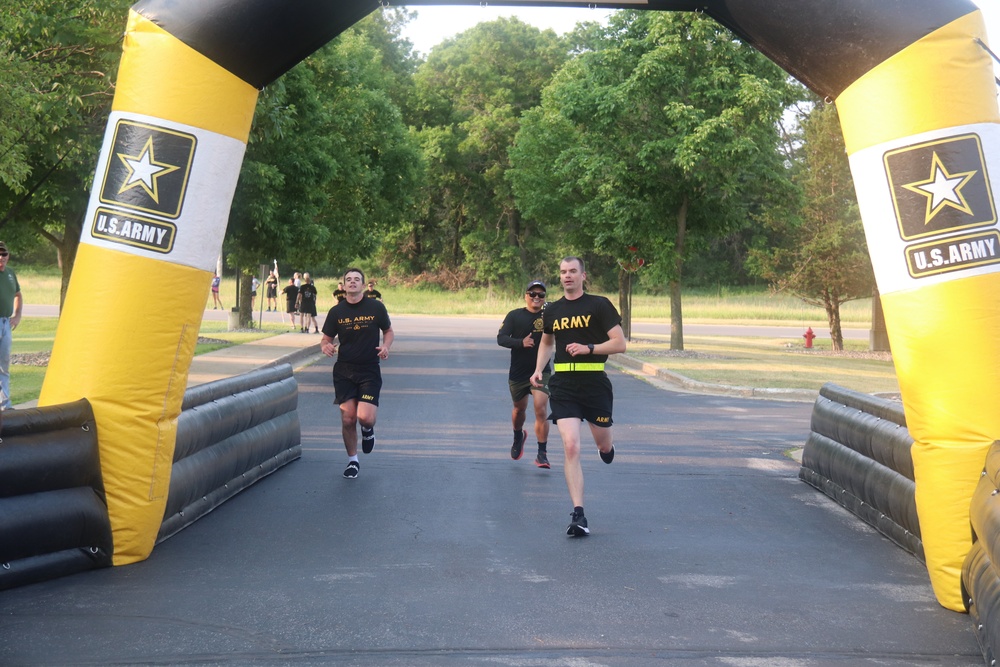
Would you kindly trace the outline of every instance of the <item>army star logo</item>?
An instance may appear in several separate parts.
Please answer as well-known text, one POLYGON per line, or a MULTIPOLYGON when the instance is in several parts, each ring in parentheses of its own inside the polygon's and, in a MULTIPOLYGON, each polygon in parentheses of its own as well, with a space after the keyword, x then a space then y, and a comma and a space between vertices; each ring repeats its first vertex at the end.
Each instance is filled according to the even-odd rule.
POLYGON ((159 204, 158 185, 158 178, 177 170, 178 166, 160 163, 155 160, 152 136, 149 136, 139 156, 132 156, 118 153, 117 157, 124 163, 128 171, 127 177, 118 192, 119 195, 129 189, 135 187, 142 187, 155 202, 159 204))
POLYGON ((992 226, 997 222, 997 216, 980 139, 977 134, 965 134, 898 148, 884 154, 883 161, 890 188, 900 236, 905 241, 973 228, 992 226))
POLYGON ((950 206, 966 214, 972 216, 973 212, 962 193, 962 189, 977 172, 970 171, 954 174, 949 174, 943 165, 938 153, 934 151, 932 159, 932 177, 926 180, 902 185, 907 189, 927 197, 925 217, 925 224, 929 223, 945 206, 950 206))
POLYGON ((100 194, 100 203, 134 212, 151 214, 176 219, 180 214, 197 144, 196 136, 184 132, 131 120, 121 119, 116 124, 100 194))

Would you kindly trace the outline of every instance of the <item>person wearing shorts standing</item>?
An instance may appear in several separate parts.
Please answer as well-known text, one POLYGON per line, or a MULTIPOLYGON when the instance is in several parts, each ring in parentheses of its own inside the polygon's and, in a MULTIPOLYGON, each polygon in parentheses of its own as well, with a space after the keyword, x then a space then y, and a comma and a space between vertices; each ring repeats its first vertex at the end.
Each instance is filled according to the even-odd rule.
POLYGON ((513 405, 511 414, 514 436, 511 452, 511 459, 518 460, 522 457, 527 434, 523 427, 526 421, 526 413, 529 395, 532 399, 535 416, 534 430, 538 443, 538 452, 534 463, 540 468, 551 468, 547 456, 547 441, 549 430, 549 423, 547 417, 549 364, 544 367, 542 386, 534 387, 530 381, 537 359, 538 346, 542 333, 542 312, 545 305, 546 288, 543 282, 535 280, 529 283, 524 294, 525 306, 510 311, 506 316, 497 334, 497 344, 511 350, 508 382, 513 405))
POLYGON ((559 274, 564 293, 561 299, 547 305, 543 312, 543 331, 531 384, 536 387, 542 386, 545 366, 554 353, 553 373, 549 381, 551 420, 556 423, 565 451, 565 476, 573 508, 567 535, 575 537, 588 536, 590 531, 584 512, 584 480, 580 457, 581 423, 587 420, 602 460, 609 465, 613 461, 615 453, 612 429, 613 388, 603 368, 609 355, 626 351, 626 344, 619 313, 607 298, 585 293, 584 286, 586 275, 583 260, 577 257, 566 257, 560 263, 559 274))
POLYGON ((357 427, 361 427, 362 452, 371 453, 375 444, 374 428, 382 383, 379 361, 387 359, 394 337, 389 316, 383 303, 376 299, 366 298, 364 274, 360 269, 350 268, 344 274, 345 299, 329 310, 322 329, 321 350, 328 357, 338 356, 333 368, 333 383, 335 391, 335 403, 340 406, 343 441, 349 458, 343 477, 350 479, 357 478, 360 467, 357 451, 358 440, 357 427))

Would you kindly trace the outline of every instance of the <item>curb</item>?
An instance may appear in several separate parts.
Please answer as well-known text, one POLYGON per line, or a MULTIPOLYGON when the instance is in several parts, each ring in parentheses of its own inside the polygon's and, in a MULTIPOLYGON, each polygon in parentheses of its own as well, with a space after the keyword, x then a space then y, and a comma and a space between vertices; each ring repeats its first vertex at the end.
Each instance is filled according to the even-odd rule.
POLYGON ((276 359, 261 365, 260 368, 267 368, 277 366, 283 364, 290 364, 294 368, 309 365, 305 362, 313 363, 315 360, 311 358, 322 356, 320 344, 316 343, 307 347, 296 350, 276 359))
POLYGON ((614 354, 609 357, 609 361, 618 367, 627 371, 635 371, 640 374, 650 376, 670 384, 676 389, 693 393, 734 396, 738 397, 803 402, 815 402, 819 394, 818 390, 770 388, 753 388, 707 383, 694 380, 673 372, 639 360, 624 354, 614 354))

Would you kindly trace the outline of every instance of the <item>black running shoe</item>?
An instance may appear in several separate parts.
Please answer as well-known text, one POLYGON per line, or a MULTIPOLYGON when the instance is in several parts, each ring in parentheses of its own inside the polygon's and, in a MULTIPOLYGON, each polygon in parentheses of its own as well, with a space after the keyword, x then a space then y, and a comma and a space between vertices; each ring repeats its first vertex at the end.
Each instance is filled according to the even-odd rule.
POLYGON ((343 477, 349 479, 353 479, 357 478, 359 471, 360 466, 358 462, 354 461, 350 461, 347 467, 343 473, 343 477))
POLYGON ((371 453, 375 445, 375 437, 374 430, 362 428, 361 430, 362 436, 362 449, 363 453, 367 454, 371 453))
POLYGON ((516 434, 510 451, 512 460, 519 460, 523 454, 523 447, 527 437, 526 431, 522 430, 517 434, 516 434))
POLYGON ((539 451, 536 457, 535 461, 536 467, 542 468, 549 469, 550 465, 545 451, 539 451))
POLYGON ((571 514, 571 521, 567 529, 567 536, 580 537, 588 536, 590 533, 587 520, 583 514, 575 511, 571 514))
POLYGON ((603 462, 607 464, 611 464, 614 459, 615 453, 615 449, 613 445, 612 448, 608 453, 598 451, 603 462))

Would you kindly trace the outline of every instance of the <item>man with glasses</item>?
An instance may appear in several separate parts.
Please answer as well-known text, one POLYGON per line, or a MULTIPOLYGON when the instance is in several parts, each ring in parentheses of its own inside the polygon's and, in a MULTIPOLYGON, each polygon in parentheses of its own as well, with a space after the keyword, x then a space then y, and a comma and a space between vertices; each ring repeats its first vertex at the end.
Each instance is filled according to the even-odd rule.
POLYGON ((512 310, 507 314, 497 335, 498 344, 511 350, 509 377, 509 388, 513 403, 512 418, 514 437, 511 453, 511 459, 518 460, 522 457, 527 434, 523 427, 525 423, 528 397, 532 395, 535 416, 534 430, 538 443, 538 452, 534 463, 540 468, 550 468, 546 450, 549 425, 547 418, 549 365, 545 364, 540 386, 534 386, 529 382, 536 365, 538 346, 542 333, 542 312, 545 304, 546 290, 545 284, 538 280, 530 282, 525 291, 525 307, 512 310))
POLYGON ((612 463, 615 453, 612 432, 613 389, 603 367, 609 355, 626 351, 626 343, 619 313, 606 297, 584 293, 586 276, 583 260, 578 257, 565 257, 560 264, 559 273, 564 293, 564 297, 547 306, 543 314, 543 329, 532 384, 538 388, 543 382, 544 366, 555 352, 553 373, 549 382, 551 418, 556 424, 565 450, 564 471, 573 507, 567 535, 574 537, 588 536, 590 532, 583 508, 584 481, 580 457, 581 423, 587 421, 601 458, 607 464, 612 463))
POLYGON ((8 266, 9 252, 5 243, 0 242, 0 410, 5 410, 12 407, 10 396, 10 364, 12 337, 12 332, 20 322, 23 303, 19 283, 14 270, 8 266))

